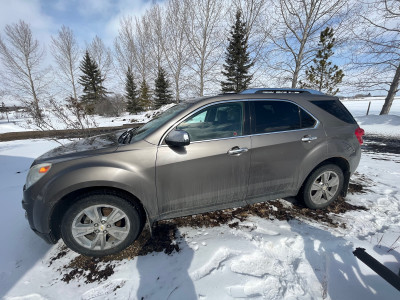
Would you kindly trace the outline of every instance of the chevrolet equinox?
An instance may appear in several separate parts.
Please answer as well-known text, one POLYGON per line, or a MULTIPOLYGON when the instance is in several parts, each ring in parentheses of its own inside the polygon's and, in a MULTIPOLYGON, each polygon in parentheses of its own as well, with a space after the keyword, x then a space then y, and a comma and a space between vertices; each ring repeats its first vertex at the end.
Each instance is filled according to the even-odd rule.
POLYGON ((90 256, 103 256, 118 252, 130 245, 137 238, 146 222, 151 225, 159 220, 229 208, 290 196, 298 196, 309 208, 320 209, 330 205, 339 195, 346 196, 350 176, 357 168, 360 158, 363 131, 337 97, 328 96, 317 91, 300 89, 263 89, 249 89, 239 94, 231 94, 202 98, 177 104, 142 126, 128 131, 88 138, 49 151, 34 161, 27 176, 22 202, 31 228, 48 243, 56 243, 60 236, 69 248, 79 253, 90 256))

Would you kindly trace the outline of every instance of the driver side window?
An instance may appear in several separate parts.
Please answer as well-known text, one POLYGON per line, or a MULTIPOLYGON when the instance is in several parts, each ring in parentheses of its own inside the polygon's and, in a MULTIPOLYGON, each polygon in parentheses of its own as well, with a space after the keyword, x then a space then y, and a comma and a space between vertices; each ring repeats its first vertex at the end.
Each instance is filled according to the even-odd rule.
POLYGON ((243 135, 243 102, 233 102, 231 103, 226 103, 210 106, 196 113, 177 126, 177 130, 184 130, 188 132, 191 141, 198 141, 234 137, 243 135))

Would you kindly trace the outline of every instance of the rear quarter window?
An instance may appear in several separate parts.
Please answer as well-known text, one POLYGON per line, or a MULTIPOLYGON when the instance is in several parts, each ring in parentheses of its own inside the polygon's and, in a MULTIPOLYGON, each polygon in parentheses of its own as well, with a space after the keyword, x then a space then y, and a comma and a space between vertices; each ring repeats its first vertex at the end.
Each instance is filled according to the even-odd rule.
POLYGON ((338 100, 319 100, 315 101, 310 102, 324 110, 330 114, 343 121, 350 124, 357 124, 355 120, 351 114, 342 103, 338 100))

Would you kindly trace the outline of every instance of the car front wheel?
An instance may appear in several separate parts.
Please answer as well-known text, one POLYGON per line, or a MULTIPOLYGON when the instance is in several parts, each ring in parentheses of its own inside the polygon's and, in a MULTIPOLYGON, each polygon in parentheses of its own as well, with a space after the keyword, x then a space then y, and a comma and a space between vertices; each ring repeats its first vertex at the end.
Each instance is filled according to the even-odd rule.
POLYGON ((67 246, 76 252, 88 256, 98 257, 117 253, 124 249, 135 241, 143 226, 142 218, 139 209, 133 204, 119 196, 111 194, 91 194, 83 197, 73 204, 67 211, 62 219, 61 228, 61 236, 67 246))
POLYGON ((344 177, 341 168, 335 165, 330 164, 322 166, 314 171, 307 180, 304 187, 303 192, 303 199, 307 207, 314 209, 321 209, 326 207, 330 204, 337 199, 343 187, 344 177))

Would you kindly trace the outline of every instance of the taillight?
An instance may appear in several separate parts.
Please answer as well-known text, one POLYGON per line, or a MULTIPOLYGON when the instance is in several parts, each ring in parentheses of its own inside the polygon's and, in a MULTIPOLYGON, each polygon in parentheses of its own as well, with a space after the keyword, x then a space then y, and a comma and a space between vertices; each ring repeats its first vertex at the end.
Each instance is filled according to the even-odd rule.
POLYGON ((365 135, 365 131, 362 128, 358 127, 355 131, 355 135, 356 135, 358 142, 359 140, 360 145, 364 144, 363 143, 363 138, 361 138, 365 135))

